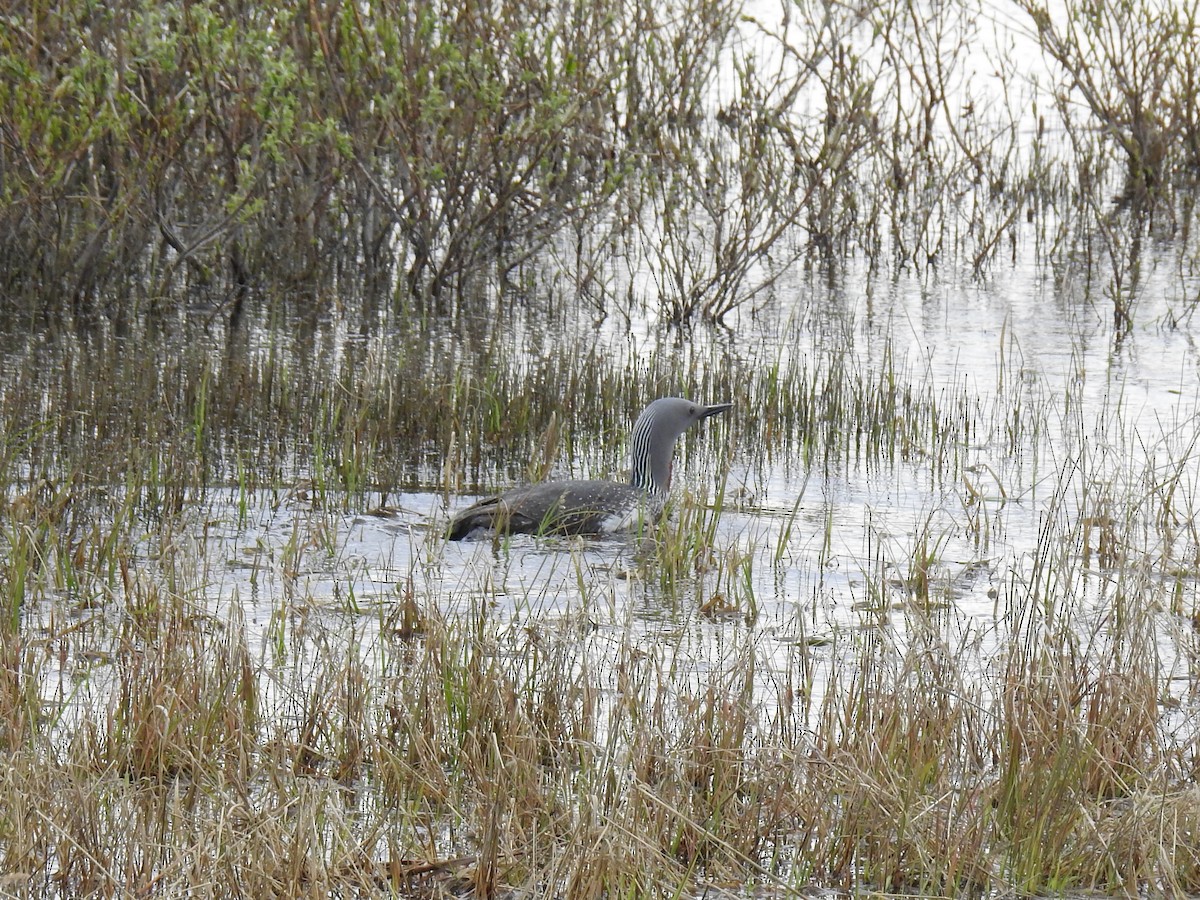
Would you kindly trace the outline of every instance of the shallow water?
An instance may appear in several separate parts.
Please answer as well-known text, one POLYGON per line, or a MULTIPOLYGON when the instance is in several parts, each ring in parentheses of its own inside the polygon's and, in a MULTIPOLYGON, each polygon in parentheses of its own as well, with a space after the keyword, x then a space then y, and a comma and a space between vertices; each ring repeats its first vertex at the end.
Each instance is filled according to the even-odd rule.
MULTIPOLYGON (((197 606, 224 619, 235 604, 245 617, 255 654, 266 662, 283 647, 280 614, 373 640, 403 592, 454 615, 467 615, 476 603, 516 629, 583 619, 597 635, 631 634, 699 671, 707 669, 732 633, 754 644, 769 704, 774 675, 797 667, 797 656, 829 662, 839 651, 855 652, 857 633, 881 628, 900 653, 913 616, 926 628, 931 616, 948 643, 975 657, 979 677, 986 681, 988 660, 1016 626, 1011 618, 1035 587, 1039 558, 1050 551, 1076 571, 1053 602, 1078 619, 1081 634, 1101 628, 1112 585, 1127 577, 1097 558, 1100 529, 1080 526, 1101 504, 1121 522, 1121 567, 1136 567, 1147 607, 1161 607, 1159 648, 1171 671, 1185 617, 1197 608, 1196 547, 1181 519, 1197 508, 1200 357, 1186 303, 1200 284, 1163 264, 1150 265, 1134 329, 1115 338, 1094 302, 1060 290, 1031 267, 1013 266, 983 282, 899 275, 883 286, 850 272, 834 293, 814 297, 811 280, 781 298, 781 313, 742 323, 772 345, 754 343, 757 360, 785 354, 793 364, 817 368, 837 354, 868 380, 886 363, 906 380, 975 419, 970 443, 952 448, 953 464, 936 464, 921 451, 889 461, 867 456, 806 466, 800 447, 782 447, 746 462, 730 431, 753 444, 754 430, 709 421, 702 440, 680 443, 676 482, 684 503, 707 503, 722 478, 726 488, 706 568, 663 587, 653 549, 626 538, 444 542, 442 532, 452 513, 477 498, 433 490, 366 496, 362 511, 321 508, 302 488, 270 500, 215 489, 195 513, 190 552, 201 564, 190 587, 197 606), (1174 545, 1154 525, 1154 486, 1169 477, 1177 486, 1173 502, 1181 518, 1174 545), (1038 421, 1039 430, 1009 443, 1003 425, 1014 414, 1038 421)), ((151 538, 146 544, 146 575, 174 563, 151 538)), ((563 474, 592 475, 587 457, 558 468, 563 474)), ((822 667, 817 664, 809 690, 820 700, 822 667)), ((1176 718, 1196 716, 1194 700, 1186 701, 1176 718)), ((631 351, 619 340, 611 348, 614 360, 631 351)), ((731 350, 691 349, 718 360, 731 350)))

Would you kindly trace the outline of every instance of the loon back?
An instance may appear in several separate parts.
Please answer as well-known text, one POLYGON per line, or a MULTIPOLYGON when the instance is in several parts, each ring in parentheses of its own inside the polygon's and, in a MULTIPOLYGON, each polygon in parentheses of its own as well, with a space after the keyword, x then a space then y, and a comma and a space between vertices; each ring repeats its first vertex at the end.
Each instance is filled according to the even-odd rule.
POLYGON ((634 528, 642 521, 649 523, 657 520, 663 509, 663 500, 629 485, 603 480, 571 480, 549 482, 521 487, 482 500, 462 511, 453 520, 448 535, 450 540, 459 540, 480 529, 501 533, 564 534, 602 534, 634 528))

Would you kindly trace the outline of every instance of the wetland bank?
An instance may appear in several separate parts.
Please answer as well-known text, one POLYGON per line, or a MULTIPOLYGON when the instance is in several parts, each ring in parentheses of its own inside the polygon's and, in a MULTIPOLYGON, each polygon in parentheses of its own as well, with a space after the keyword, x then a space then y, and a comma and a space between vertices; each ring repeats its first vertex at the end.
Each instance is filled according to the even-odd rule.
POLYGON ((588 4, 311 4, 297 11, 206 2, 22 5, 0 15, 0 758, 0 896, 785 897, 832 890, 913 895, 1194 894, 1200 891, 1200 617, 1196 189, 1199 156, 1197 4, 1120 3, 1048 10, 1031 3, 832 6, 607 0, 588 4), (627 429, 649 399, 673 393, 735 406, 677 447, 674 509, 650 539, 443 541, 448 517, 488 490, 542 477, 622 477, 627 429))

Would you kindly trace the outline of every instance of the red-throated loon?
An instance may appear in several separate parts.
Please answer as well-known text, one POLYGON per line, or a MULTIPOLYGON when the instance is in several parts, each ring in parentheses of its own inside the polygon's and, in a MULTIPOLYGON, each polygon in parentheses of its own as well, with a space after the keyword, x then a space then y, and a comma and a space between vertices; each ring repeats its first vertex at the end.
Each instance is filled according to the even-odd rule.
POLYGON ((675 441, 686 429, 710 416, 729 410, 731 403, 704 405, 681 398, 661 398, 650 403, 636 421, 630 443, 631 479, 629 484, 600 480, 571 480, 546 482, 518 488, 481 500, 456 515, 450 526, 447 538, 457 541, 480 529, 496 532, 551 534, 597 534, 636 528, 639 522, 653 522, 662 514, 671 482, 671 463, 675 441))

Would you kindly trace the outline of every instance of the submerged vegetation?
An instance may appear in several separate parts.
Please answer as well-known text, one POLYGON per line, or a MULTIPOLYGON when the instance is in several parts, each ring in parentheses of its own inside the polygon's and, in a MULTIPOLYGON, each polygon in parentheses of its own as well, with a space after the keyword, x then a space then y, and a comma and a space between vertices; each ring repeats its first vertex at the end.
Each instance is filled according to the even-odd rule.
POLYGON ((1034 3, 754 6, 724 0, 261 5, 79 1, 15 6, 0 16, 0 895, 25 896, 794 896, 820 887, 922 894, 1200 893, 1200 554, 1195 356, 1198 4, 1127 0, 1052 12, 1034 3), (652 397, 678 393, 735 403, 729 420, 685 439, 680 469, 721 473, 712 485, 688 481, 664 525, 640 542, 513 542, 450 549, 439 539, 456 496, 554 470, 620 477, 628 424, 652 397), (1142 325, 1189 345, 1166 402, 1095 368, 1091 337, 1072 337, 1056 374, 1023 355, 1019 318, 1096 322, 1116 358, 1142 325), (985 343, 995 358, 937 369, 902 323, 976 301, 1022 258, 1038 277, 985 343), (916 283, 919 313, 898 296, 903 278, 916 283))

